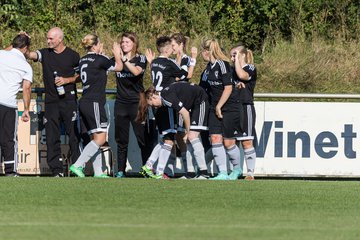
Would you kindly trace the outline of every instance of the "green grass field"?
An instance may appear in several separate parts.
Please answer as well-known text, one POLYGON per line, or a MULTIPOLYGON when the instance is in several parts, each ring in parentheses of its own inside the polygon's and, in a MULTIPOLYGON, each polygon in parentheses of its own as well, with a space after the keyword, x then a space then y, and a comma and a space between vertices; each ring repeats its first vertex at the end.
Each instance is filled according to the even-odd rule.
POLYGON ((238 181, 209 181, 177 180, 161 181, 131 178, 122 180, 116 179, 41 178, 33 177, 9 178, 1 177, 0 182, 0 239, 135 239, 173 240, 178 239, 283 239, 291 240, 302 239, 360 239, 360 181, 309 181, 287 180, 257 180, 252 182, 238 181))

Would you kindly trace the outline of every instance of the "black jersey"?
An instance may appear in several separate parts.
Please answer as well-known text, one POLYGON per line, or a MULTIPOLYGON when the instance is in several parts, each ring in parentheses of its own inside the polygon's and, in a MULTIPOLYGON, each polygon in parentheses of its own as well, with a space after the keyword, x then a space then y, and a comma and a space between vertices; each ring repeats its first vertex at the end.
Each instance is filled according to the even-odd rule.
POLYGON ((241 82, 245 84, 245 88, 240 88, 239 93, 240 101, 245 104, 253 104, 254 95, 254 91, 256 83, 257 75, 256 67, 255 66, 250 64, 245 64, 247 65, 243 66, 243 70, 248 73, 250 79, 246 80, 240 80, 237 75, 235 70, 233 67, 233 78, 235 83, 241 82))
POLYGON ((199 86, 203 88, 205 91, 207 93, 209 102, 211 102, 210 87, 210 85, 208 81, 207 80, 207 74, 209 74, 205 71, 203 71, 200 78, 199 86))
POLYGON ((201 76, 201 86, 206 90, 209 95, 210 105, 211 108, 215 108, 221 97, 223 93, 225 86, 232 85, 233 87, 232 93, 222 108, 223 111, 233 111, 238 109, 237 105, 240 103, 239 96, 235 89, 232 77, 230 64, 228 62, 220 60, 216 60, 214 64, 209 62, 201 76))
POLYGON ((117 90, 116 101, 123 103, 139 103, 139 93, 144 91, 143 78, 147 63, 146 57, 143 55, 137 55, 128 61, 133 65, 141 67, 144 70, 138 76, 134 76, 128 69, 124 63, 124 68, 121 72, 116 72, 116 76, 117 90))
POLYGON ((97 102, 104 103, 105 105, 106 99, 106 95, 105 91, 107 79, 107 71, 114 69, 115 63, 114 61, 110 59, 103 55, 90 52, 81 58, 79 64, 80 71, 80 75, 83 86, 83 92, 81 100, 89 100, 97 102))
POLYGON ((203 88, 197 85, 184 82, 180 82, 178 83, 174 83, 163 89, 160 94, 164 105, 170 107, 174 108, 176 111, 180 111, 182 107, 183 107, 189 111, 195 107, 193 106, 200 105, 202 102, 207 101, 207 95, 203 88))
MULTIPOLYGON (((190 64, 191 58, 189 56, 185 55, 183 55, 181 59, 180 66, 181 68, 187 72, 188 72, 189 66, 190 68, 190 64)), ((189 82, 189 78, 186 77, 186 78, 179 81, 184 81, 189 82)))
POLYGON ((54 72, 57 72, 57 75, 63 77, 71 77, 75 75, 79 71, 78 66, 80 57, 78 53, 67 47, 66 47, 64 51, 60 53, 55 53, 53 49, 47 48, 41 49, 37 51, 37 61, 41 62, 42 66, 44 84, 45 88, 45 101, 46 103, 59 101, 59 99, 70 100, 74 100, 77 98, 76 91, 76 83, 71 83, 64 85, 65 92, 65 96, 59 96, 56 89, 55 81, 54 72))
POLYGON ((172 59, 163 57, 159 57, 155 59, 154 59, 151 64, 151 75, 154 88, 155 87, 156 91, 162 91, 162 88, 163 89, 176 81, 176 78, 180 78, 178 79, 183 80, 187 77, 187 73, 188 72, 183 69, 181 69, 179 65, 172 59))

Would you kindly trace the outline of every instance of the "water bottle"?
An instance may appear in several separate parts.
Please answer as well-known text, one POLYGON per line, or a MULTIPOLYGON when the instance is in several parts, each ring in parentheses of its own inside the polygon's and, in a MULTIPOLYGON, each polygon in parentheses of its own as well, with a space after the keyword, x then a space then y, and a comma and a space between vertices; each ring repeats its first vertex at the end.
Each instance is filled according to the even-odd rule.
MULTIPOLYGON (((63 86, 62 85, 60 86, 56 86, 58 94, 59 95, 61 96, 65 94, 65 90, 63 86)), ((54 77, 55 79, 59 77, 57 72, 55 70, 54 72, 54 77)))

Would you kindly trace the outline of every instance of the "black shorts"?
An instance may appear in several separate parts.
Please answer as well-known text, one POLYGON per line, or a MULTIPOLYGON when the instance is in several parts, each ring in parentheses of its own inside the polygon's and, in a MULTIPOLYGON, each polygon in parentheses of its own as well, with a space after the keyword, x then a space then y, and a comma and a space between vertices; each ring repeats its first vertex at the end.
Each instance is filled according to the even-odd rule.
POLYGON ((81 101, 80 99, 79 106, 81 120, 85 126, 88 134, 91 134, 101 132, 107 132, 108 124, 107 113, 106 115, 105 105, 98 102, 86 101, 81 101))
POLYGON ((176 133, 177 126, 176 121, 177 123, 177 115, 174 109, 163 106, 157 109, 155 115, 156 122, 160 136, 162 137, 170 133, 176 133))
MULTIPOLYGON (((190 130, 197 131, 208 130, 208 122, 209 108, 208 103, 205 101, 200 104, 201 105, 196 105, 190 112, 190 130)), ((185 129, 183 123, 183 119, 181 115, 182 114, 179 114, 178 119, 178 126, 177 130, 184 133, 185 129)))
POLYGON ((254 105, 246 104, 243 105, 244 114, 243 127, 243 132, 244 130, 243 136, 238 137, 237 140, 241 140, 239 141, 246 140, 252 140, 254 139, 256 135, 255 126, 256 118, 256 114, 254 105))
POLYGON ((241 137, 243 133, 242 128, 242 122, 241 122, 243 118, 242 115, 243 115, 242 111, 222 112, 223 117, 224 118, 220 119, 216 116, 214 109, 211 109, 209 115, 209 133, 210 135, 215 134, 219 134, 223 136, 223 138, 228 138, 228 139, 241 137))

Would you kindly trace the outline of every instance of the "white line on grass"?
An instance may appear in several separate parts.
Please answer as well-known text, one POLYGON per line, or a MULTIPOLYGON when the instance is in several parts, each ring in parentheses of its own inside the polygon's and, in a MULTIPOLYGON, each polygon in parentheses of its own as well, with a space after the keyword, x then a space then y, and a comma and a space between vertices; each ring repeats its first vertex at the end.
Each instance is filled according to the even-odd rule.
MULTIPOLYGON (((75 223, 53 222, 55 223, 47 222, 10 222, 6 223, 0 223, 0 227, 9 227, 13 226, 17 227, 20 226, 27 227, 25 226, 34 227, 47 227, 51 226, 62 227, 96 227, 101 228, 105 227, 110 228, 164 228, 164 224, 156 224, 158 225, 150 224, 139 224, 117 223, 75 223)), ((190 228, 188 229, 197 228, 209 228, 207 229, 216 228, 239 229, 282 229, 305 230, 330 230, 327 228, 321 228, 313 226, 306 227, 290 226, 265 226, 242 224, 228 224, 224 225, 218 224, 180 224, 178 223, 176 224, 167 225, 167 227, 180 228, 190 228)), ((341 230, 345 230, 345 228, 341 228, 341 230)))

